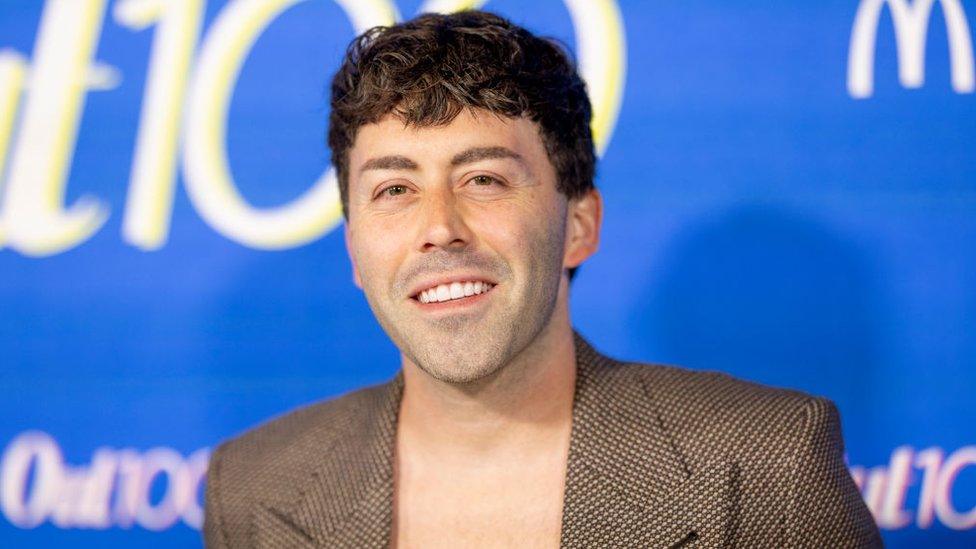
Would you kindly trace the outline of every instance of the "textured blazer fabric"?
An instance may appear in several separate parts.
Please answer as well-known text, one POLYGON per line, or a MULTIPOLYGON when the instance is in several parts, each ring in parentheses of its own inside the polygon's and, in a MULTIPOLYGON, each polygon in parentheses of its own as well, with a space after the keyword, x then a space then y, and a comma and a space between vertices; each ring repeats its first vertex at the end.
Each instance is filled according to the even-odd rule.
MULTIPOLYGON (((830 400, 742 381, 721 373, 693 371, 670 366, 618 362, 600 354, 576 334, 577 376, 561 529, 562 548, 649 547, 846 548, 883 546, 876 526, 845 466, 838 412, 830 400)), ((204 532, 206 546, 216 548, 380 548, 389 546, 394 488, 393 467, 397 415, 404 384, 401 370, 391 381, 294 411, 219 445, 212 455, 207 481, 204 532)))

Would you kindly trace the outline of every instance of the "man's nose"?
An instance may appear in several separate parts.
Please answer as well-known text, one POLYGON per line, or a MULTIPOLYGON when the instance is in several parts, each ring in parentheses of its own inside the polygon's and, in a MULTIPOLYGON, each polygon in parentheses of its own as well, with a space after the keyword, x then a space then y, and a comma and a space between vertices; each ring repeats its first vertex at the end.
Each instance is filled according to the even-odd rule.
POLYGON ((472 235, 470 229, 465 222, 463 213, 460 209, 458 202, 451 191, 433 193, 428 196, 422 209, 421 229, 421 251, 427 252, 439 249, 447 251, 464 249, 471 241, 472 235))

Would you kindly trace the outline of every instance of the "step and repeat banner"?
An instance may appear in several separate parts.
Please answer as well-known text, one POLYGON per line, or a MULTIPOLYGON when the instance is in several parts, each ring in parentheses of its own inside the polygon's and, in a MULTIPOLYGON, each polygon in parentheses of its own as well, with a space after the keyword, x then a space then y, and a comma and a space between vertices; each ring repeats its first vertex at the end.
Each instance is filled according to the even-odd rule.
POLYGON ((581 269, 571 291, 574 323, 598 348, 616 357, 709 369, 830 397, 841 410, 849 468, 891 547, 976 547, 976 80, 973 49, 976 3, 963 0, 670 1, 604 0, 475 1, 307 0, 4 0, 0 9, 0 547, 192 547, 201 544, 202 496, 209 451, 220 440, 297 406, 389 379, 398 369, 398 356, 353 284, 343 242, 336 184, 325 142, 329 80, 351 38, 364 29, 421 13, 483 6, 563 42, 575 53, 596 108, 593 126, 601 158, 597 182, 607 202, 602 250, 581 269))

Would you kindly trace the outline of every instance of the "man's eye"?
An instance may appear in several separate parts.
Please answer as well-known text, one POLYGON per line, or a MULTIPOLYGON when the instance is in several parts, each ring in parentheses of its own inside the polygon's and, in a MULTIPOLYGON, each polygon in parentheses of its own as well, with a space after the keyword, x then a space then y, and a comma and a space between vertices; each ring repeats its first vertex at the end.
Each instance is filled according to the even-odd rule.
POLYGON ((393 185, 386 188, 381 192, 389 196, 395 196, 407 193, 407 187, 404 185, 393 185))
POLYGON ((486 175, 477 175, 470 180, 473 184, 480 186, 486 186, 494 184, 499 182, 496 178, 486 175))

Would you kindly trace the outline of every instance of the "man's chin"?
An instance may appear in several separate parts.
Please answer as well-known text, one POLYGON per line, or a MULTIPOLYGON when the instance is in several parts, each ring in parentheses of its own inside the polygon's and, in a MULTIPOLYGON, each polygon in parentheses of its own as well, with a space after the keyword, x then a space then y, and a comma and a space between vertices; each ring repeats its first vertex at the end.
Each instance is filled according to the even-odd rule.
POLYGON ((503 351, 497 346, 484 341, 463 342, 459 341, 452 345, 440 345, 427 343, 407 355, 417 367, 431 377, 439 381, 456 385, 469 385, 490 378, 500 370, 507 361, 503 351))
POLYGON ((476 366, 473 368, 446 368, 432 367, 418 364, 418 367, 431 377, 443 383, 459 386, 471 386, 490 378, 500 369, 497 367, 492 367, 476 366))

